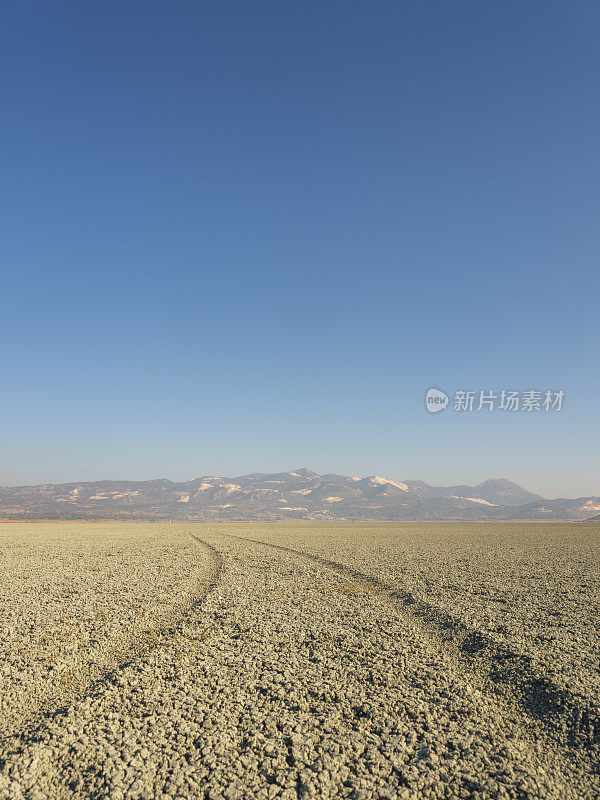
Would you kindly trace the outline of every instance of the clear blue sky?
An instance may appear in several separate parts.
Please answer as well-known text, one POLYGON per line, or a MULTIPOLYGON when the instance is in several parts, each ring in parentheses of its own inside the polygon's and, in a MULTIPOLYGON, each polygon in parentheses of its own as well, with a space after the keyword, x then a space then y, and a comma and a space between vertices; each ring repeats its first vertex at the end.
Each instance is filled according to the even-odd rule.
POLYGON ((42 2, 10 0, 0 3, 0 220, 2 368, 0 484, 14 484, 112 478, 188 477, 310 467, 320 472, 383 475, 445 484, 505 476, 547 496, 600 494, 600 369, 599 365, 600 7, 596 2, 235 2, 42 2), (446 389, 565 390, 565 410, 551 414, 426 414, 422 396, 430 385, 446 389))

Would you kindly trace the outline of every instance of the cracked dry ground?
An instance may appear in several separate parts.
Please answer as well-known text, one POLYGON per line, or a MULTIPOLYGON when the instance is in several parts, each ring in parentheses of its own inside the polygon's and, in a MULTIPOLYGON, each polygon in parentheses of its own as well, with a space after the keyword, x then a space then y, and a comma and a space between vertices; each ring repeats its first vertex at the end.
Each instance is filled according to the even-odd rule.
MULTIPOLYGON (((534 658, 528 638, 519 640, 504 611, 502 626, 490 624, 482 598, 503 572, 524 602, 534 563, 547 563, 536 549, 530 565, 522 565, 525 532, 499 525, 492 540, 440 526, 109 525, 10 525, 2 526, 2 612, 3 648, 0 798, 304 798, 599 798, 600 792, 596 685, 599 641, 578 610, 587 666, 568 665, 568 649, 551 650, 555 668, 544 673, 549 657, 534 658), (497 551, 502 538, 515 541, 521 565, 513 575, 497 551), (473 563, 483 562, 474 581, 473 563)), ((587 586, 587 607, 596 604, 598 527, 557 526, 550 536, 568 542, 559 562, 567 565, 562 588, 570 581, 587 586)), ((564 599, 548 608, 549 620, 569 618, 569 603, 564 599)))

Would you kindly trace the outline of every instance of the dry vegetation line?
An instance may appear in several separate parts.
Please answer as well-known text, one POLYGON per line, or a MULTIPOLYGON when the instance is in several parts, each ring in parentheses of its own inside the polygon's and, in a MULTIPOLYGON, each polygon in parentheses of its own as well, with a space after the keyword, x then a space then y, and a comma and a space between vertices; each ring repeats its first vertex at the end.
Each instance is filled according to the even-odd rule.
MULTIPOLYGON (((472 681, 482 691, 490 693, 507 705, 509 713, 520 712, 536 723, 536 736, 540 735, 539 727, 562 745, 572 748, 593 747, 600 744, 600 709, 583 696, 556 686, 547 677, 535 671, 530 657, 501 646, 483 633, 470 629, 461 621, 431 604, 415 598, 412 593, 380 581, 373 576, 341 563, 297 549, 231 534, 219 534, 230 538, 252 543, 298 556, 357 582, 363 590, 375 591, 399 608, 403 615, 417 622, 435 645, 441 647, 460 668, 470 674, 472 681)), ((354 590, 351 583, 346 593, 353 594, 354 590)))

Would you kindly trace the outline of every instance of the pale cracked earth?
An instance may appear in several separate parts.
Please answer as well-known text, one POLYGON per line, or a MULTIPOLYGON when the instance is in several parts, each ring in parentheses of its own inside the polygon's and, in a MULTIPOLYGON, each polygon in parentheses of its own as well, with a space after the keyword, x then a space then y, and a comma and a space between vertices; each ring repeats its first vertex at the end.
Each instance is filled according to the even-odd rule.
POLYGON ((0 525, 0 798, 182 798, 411 798, 600 798, 600 525, 287 525, 231 524, 7 523, 0 525))

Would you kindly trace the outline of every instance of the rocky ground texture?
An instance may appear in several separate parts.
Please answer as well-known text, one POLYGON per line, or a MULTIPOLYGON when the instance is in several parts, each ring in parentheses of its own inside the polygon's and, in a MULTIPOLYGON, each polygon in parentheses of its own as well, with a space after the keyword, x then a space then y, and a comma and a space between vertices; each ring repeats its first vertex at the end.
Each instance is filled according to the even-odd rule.
POLYGON ((58 523, 54 524, 3 524, 0 530, 0 628, 2 632, 0 798, 54 798, 337 798, 599 798, 600 730, 598 723, 599 634, 593 619, 599 596, 600 526, 516 526, 404 525, 300 526, 58 523))

